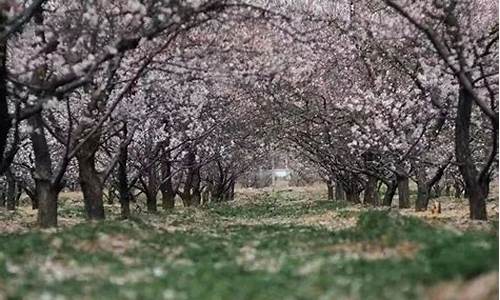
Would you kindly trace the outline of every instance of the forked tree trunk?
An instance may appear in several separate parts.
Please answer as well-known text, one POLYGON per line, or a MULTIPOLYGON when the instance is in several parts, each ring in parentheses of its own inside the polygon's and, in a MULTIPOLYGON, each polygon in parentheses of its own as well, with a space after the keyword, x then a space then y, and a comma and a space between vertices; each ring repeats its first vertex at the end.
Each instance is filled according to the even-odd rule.
POLYGON ((29 122, 33 129, 30 135, 32 143, 35 160, 34 180, 35 180, 35 197, 38 203, 38 223, 40 227, 45 228, 57 226, 57 199, 61 188, 59 182, 52 182, 52 163, 49 149, 44 130, 42 117, 40 113, 37 113, 29 118, 28 122, 29 122))
POLYGON ((440 181, 444 174, 444 172, 448 165, 451 158, 441 165, 429 180, 428 175, 424 168, 419 168, 417 174, 417 199, 415 205, 416 211, 426 211, 429 203, 429 200, 432 196, 432 191, 434 186, 440 181))
POLYGON ((399 208, 408 208, 410 207, 409 190, 409 181, 408 176, 403 175, 398 173, 397 178, 397 184, 399 203, 399 208))
MULTIPOLYGON (((470 135, 471 115, 473 103, 473 98, 462 86, 459 91, 459 102, 457 108, 457 113, 455 125, 455 154, 458 166, 464 180, 465 188, 469 198, 470 218, 472 219, 487 220, 486 205, 486 199, 489 189, 489 174, 491 165, 484 166, 480 173, 474 163, 470 147, 470 143, 471 139, 470 135)), ((496 154, 498 138, 497 133, 497 128, 493 128, 494 132, 493 145, 493 149, 492 154, 496 154)))
POLYGON ((385 194, 384 193, 383 204, 385 206, 391 206, 392 204, 393 199, 397 189, 397 181, 394 179, 393 179, 387 184, 387 188, 385 194))
POLYGON ((102 182, 101 175, 95 168, 95 154, 98 146, 98 141, 88 140, 80 150, 77 155, 79 170, 79 180, 83 195, 84 205, 87 218, 91 220, 101 220, 105 219, 105 216, 103 200, 103 189, 104 187, 102 182))

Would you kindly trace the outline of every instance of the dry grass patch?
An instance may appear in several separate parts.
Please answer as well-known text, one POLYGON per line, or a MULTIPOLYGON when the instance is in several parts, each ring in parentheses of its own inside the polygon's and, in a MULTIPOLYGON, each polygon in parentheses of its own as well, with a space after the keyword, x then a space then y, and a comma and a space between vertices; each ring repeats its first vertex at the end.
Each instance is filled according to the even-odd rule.
POLYGON ((428 291, 427 296, 428 300, 493 300, 498 299, 499 290, 498 285, 499 275, 497 271, 490 272, 468 281, 454 281, 441 283, 433 287, 428 291))
POLYGON ((418 212, 413 208, 405 209, 400 210, 401 214, 409 216, 414 216, 422 219, 432 224, 443 226, 449 229, 462 231, 467 230, 485 230, 489 229, 492 220, 498 220, 499 216, 498 201, 487 201, 487 212, 489 221, 469 220, 469 210, 468 201, 465 199, 454 199, 446 197, 435 199, 441 203, 441 214, 432 214, 430 210, 418 212))
POLYGON ((355 242, 339 244, 328 246, 320 249, 334 254, 340 253, 352 258, 356 258, 368 260, 373 260, 393 258, 413 258, 417 252, 421 249, 420 245, 416 243, 408 241, 404 241, 394 246, 389 246, 374 242, 355 242))

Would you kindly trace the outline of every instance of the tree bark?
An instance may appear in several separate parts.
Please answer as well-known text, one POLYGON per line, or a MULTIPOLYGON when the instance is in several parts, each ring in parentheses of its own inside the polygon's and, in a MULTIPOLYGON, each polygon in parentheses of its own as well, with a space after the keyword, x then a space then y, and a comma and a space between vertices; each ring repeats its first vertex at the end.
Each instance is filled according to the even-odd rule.
MULTIPOLYGON (((127 170, 128 152, 128 145, 124 145, 122 144, 119 149, 118 168, 117 174, 120 205, 121 209, 121 217, 127 220, 130 216, 130 196, 131 198, 129 187, 127 170)), ((123 131, 126 138, 127 132, 126 125, 124 125, 123 131)))
POLYGON ((173 187, 170 158, 169 156, 161 161, 162 184, 160 185, 160 189, 162 196, 162 208, 165 210, 172 210, 175 206, 175 195, 176 193, 173 187))
POLYGON ((343 187, 343 185, 338 179, 335 184, 335 200, 340 201, 344 201, 345 199, 345 191, 343 187))
POLYGON ((101 220, 105 219, 105 216, 103 200, 103 190, 104 186, 101 178, 101 174, 96 170, 95 163, 95 155, 97 151, 99 143, 99 136, 95 136, 86 141, 77 154, 77 158, 79 167, 79 181, 83 194, 85 211, 88 219, 93 220, 101 220))
POLYGON ((107 202, 110 206, 111 205, 114 203, 115 195, 115 187, 113 185, 109 185, 108 189, 107 190, 107 202))
POLYGON ((345 194, 346 196, 346 200, 354 204, 360 203, 360 194, 359 192, 351 191, 347 191, 347 189, 345 194))
POLYGON ((469 196, 470 216, 471 219, 483 220, 487 220, 486 201, 485 201, 488 195, 489 189, 489 182, 478 182, 478 184, 471 192, 469 196))
POLYGON ((451 197, 451 186, 448 182, 445 186, 445 194, 447 197, 451 197))
POLYGON ((191 204, 196 207, 200 205, 201 201, 201 194, 200 187, 201 183, 200 172, 199 168, 195 168, 197 169, 194 171, 193 181, 192 192, 192 198, 191 196, 192 201, 191 204))
POLYGON ((409 190, 409 181, 408 176, 400 174, 398 174, 397 177, 397 184, 399 203, 399 208, 408 208, 410 207, 409 190))
POLYGON ((60 189, 60 183, 56 182, 52 182, 52 162, 48 145, 45 134, 41 113, 39 112, 30 117, 28 121, 33 129, 30 135, 33 147, 35 159, 35 167, 33 176, 35 181, 35 197, 38 203, 38 223, 40 227, 45 228, 57 226, 57 200, 60 189))
POLYGON ((343 188, 345 192, 346 198, 347 201, 352 203, 355 204, 360 203, 360 194, 361 192, 357 185, 354 182, 353 184, 347 185, 343 185, 343 188))
MULTIPOLYGON (((3 166, 4 162, 4 154, 7 144, 9 131, 12 125, 8 110, 8 106, 7 75, 7 41, 2 41, 4 42, 0 42, 0 166, 3 166)), ((0 11, 0 32, 4 31, 7 18, 0 11)))
MULTIPOLYGON (((459 102, 457 108, 457 114, 455 122, 455 154, 458 166, 465 183, 465 189, 468 193, 470 214, 471 219, 487 220, 485 200, 488 194, 489 186, 489 180, 488 176, 482 176, 489 172, 479 174, 473 159, 470 148, 470 143, 471 139, 470 134, 471 117, 473 102, 472 96, 467 92, 465 88, 461 87, 459 91, 459 102)), ((495 148, 497 140, 493 141, 495 148)))
POLYGON ((146 193, 147 211, 151 213, 156 213, 157 211, 157 190, 155 189, 153 190, 148 190, 146 193))
POLYGON ((427 210, 428 204, 429 202, 431 189, 427 183, 423 182, 418 182, 417 185, 417 198, 415 204, 415 210, 418 211, 423 211, 427 210))
POLYGON ((11 210, 11 211, 15 210, 16 206, 17 186, 16 180, 15 180, 14 176, 10 170, 8 169, 5 174, 7 179, 7 197, 6 206, 7 210, 11 210))
POLYGON ((457 181, 455 181, 454 186, 454 197, 458 199, 462 197, 463 193, 463 188, 461 183, 457 181))
POLYGON ((228 198, 232 201, 235 200, 235 185, 236 183, 234 179, 232 181, 231 179, 230 188, 230 198, 228 198))
POLYGON ((391 206, 392 204, 393 199, 397 189, 397 181, 394 179, 393 179, 387 184, 387 188, 385 194, 384 193, 383 205, 386 206, 391 206))
POLYGON ((38 179, 36 185, 36 196, 38 200, 38 223, 41 228, 57 227, 57 222, 58 196, 60 189, 51 184, 49 181, 38 179))
POLYGON ((377 206, 379 203, 378 195, 377 190, 377 178, 373 176, 368 176, 368 180, 364 191, 364 198, 363 202, 366 204, 371 204, 369 205, 377 206))
POLYGON ((6 199, 7 195, 6 190, 4 186, 1 186, 0 193, 0 207, 5 207, 6 203, 6 199))
POLYGON ((334 187, 331 180, 327 180, 326 183, 327 184, 328 198, 326 199, 333 201, 334 199, 334 187))

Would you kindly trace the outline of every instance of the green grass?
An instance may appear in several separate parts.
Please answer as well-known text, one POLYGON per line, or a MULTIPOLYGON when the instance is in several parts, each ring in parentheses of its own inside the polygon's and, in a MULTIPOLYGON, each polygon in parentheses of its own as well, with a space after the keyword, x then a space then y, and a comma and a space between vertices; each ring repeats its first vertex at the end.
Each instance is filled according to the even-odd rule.
POLYGON ((225 222, 221 218, 243 219, 278 218, 294 218, 302 215, 334 210, 342 212, 345 204, 322 201, 289 203, 294 200, 270 197, 241 207, 230 204, 212 205, 206 209, 206 219, 200 220, 190 210, 158 215, 152 220, 114 221, 82 224, 55 232, 34 231, 29 233, 0 235, 0 292, 8 299, 40 299, 42 294, 49 298, 70 299, 226 299, 339 299, 346 297, 358 299, 415 299, 422 296, 423 288, 443 280, 456 279, 467 279, 491 270, 498 270, 497 223, 491 232, 455 232, 431 226, 418 219, 380 211, 361 212, 355 228, 333 231, 321 227, 280 224, 245 225, 225 222), (372 259, 346 251, 337 251, 339 246, 356 244, 377 245, 391 249, 406 241, 418 245, 418 251, 409 257, 400 256, 372 259), (186 230, 168 230, 157 227, 161 221, 171 224, 169 229, 175 229, 175 224, 185 224, 197 221, 197 227, 186 230))

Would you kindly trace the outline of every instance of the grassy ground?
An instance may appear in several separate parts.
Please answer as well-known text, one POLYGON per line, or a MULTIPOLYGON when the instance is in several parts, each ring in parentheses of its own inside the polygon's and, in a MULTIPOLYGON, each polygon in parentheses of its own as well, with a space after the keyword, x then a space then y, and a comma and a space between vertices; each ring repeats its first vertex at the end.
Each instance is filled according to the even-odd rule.
MULTIPOLYGON (((0 235, 0 299, 259 299, 442 299, 475 292, 472 299, 498 299, 498 221, 490 221, 475 229, 454 228, 421 216, 407 216, 394 211, 349 207, 344 204, 322 200, 319 194, 288 192, 246 193, 233 203, 213 205, 200 209, 178 209, 174 212, 151 215, 142 213, 130 221, 111 220, 98 223, 81 223, 81 207, 70 201, 63 201, 61 212, 65 226, 57 230, 42 231, 34 229, 26 230, 32 221, 27 221, 11 232, 0 235)), ((1 215, 3 222, 7 218, 16 219, 24 216, 22 210, 12 215, 1 215)), ((110 219, 115 219, 114 207, 108 207, 110 219)))

